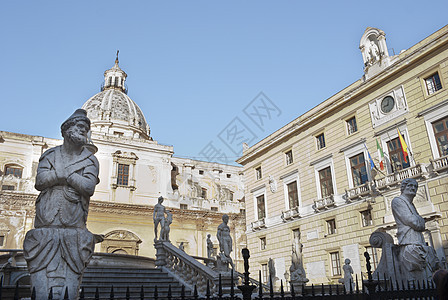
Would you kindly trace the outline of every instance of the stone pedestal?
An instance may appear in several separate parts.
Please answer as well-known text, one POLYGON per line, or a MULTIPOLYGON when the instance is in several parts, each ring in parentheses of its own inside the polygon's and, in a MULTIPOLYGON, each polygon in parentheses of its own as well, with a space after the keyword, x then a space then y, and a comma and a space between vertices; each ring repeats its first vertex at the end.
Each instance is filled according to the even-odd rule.
POLYGON ((156 250, 156 259, 155 264, 157 268, 160 268, 166 265, 166 260, 167 256, 165 251, 163 248, 163 241, 156 241, 154 245, 154 246, 156 250))
POLYGON ((294 290, 294 291, 296 295, 301 293, 302 291, 302 287, 309 281, 308 279, 305 281, 302 280, 298 281, 290 281, 290 286, 293 286, 294 290))

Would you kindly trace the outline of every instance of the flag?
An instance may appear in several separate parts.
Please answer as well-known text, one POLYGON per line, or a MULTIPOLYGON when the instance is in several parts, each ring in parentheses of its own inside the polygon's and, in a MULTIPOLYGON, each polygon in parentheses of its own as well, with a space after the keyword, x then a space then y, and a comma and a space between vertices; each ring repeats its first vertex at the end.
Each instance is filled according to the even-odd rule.
POLYGON ((364 147, 365 147, 367 152, 370 164, 370 168, 371 170, 375 168, 375 165, 371 156, 367 148, 365 143, 364 142, 364 147))
POLYGON ((380 158, 380 169, 383 170, 384 170, 384 154, 382 149, 377 139, 376 141, 378 153, 378 157, 380 158))
POLYGON ((404 162, 407 163, 408 152, 408 148, 406 143, 405 142, 403 137, 400 132, 398 128, 397 129, 398 135, 401 146, 404 159, 404 162))

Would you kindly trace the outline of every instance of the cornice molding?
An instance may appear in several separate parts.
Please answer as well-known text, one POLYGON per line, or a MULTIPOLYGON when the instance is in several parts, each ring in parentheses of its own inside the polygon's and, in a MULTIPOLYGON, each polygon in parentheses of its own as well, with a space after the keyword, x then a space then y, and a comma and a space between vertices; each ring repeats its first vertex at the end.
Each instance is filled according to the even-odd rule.
POLYGON ((402 120, 381 130, 377 131, 374 133, 374 137, 380 136, 385 133, 387 132, 395 129, 406 124, 407 124, 407 122, 406 118, 402 120))
POLYGON ((439 103, 418 113, 416 117, 421 117, 429 113, 442 107, 446 105, 448 105, 448 99, 439 103))
POLYGON ((308 165, 312 166, 328 159, 332 158, 333 154, 329 154, 316 160, 309 163, 311 164, 308 165))
POLYGON ((358 145, 366 142, 366 138, 361 138, 361 139, 349 145, 344 147, 339 150, 339 153, 342 153, 356 146, 358 146, 358 145))

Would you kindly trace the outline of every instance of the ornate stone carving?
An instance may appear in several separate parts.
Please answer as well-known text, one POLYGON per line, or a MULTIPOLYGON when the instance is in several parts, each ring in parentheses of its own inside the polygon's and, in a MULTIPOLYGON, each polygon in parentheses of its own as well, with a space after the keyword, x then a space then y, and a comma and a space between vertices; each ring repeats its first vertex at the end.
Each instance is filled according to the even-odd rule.
POLYGON ((270 190, 273 194, 274 193, 277 191, 277 182, 272 175, 269 175, 269 182, 270 190))

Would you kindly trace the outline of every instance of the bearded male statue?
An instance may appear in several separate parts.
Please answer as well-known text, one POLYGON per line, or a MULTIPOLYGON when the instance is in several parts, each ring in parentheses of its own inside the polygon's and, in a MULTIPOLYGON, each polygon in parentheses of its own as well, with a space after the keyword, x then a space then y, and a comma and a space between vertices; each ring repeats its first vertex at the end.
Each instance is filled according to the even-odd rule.
POLYGON ((70 299, 78 299, 78 294, 83 272, 93 254, 95 241, 94 235, 87 230, 86 226, 90 197, 94 194, 95 187, 98 183, 99 164, 95 156, 85 146, 87 142, 87 135, 90 130, 90 121, 87 117, 85 109, 77 109, 61 126, 61 130, 64 140, 62 145, 47 150, 40 158, 37 171, 35 187, 40 193, 36 201, 36 214, 34 224, 35 228, 27 232, 24 242, 24 255, 27 262, 31 280, 31 285, 36 291, 36 299, 47 299, 51 288, 53 293, 53 299, 63 299, 66 288, 70 299))

